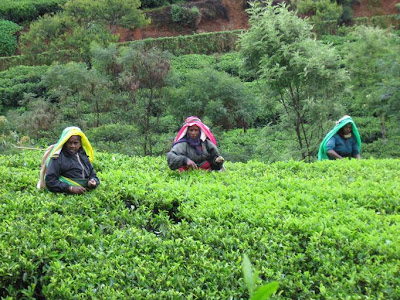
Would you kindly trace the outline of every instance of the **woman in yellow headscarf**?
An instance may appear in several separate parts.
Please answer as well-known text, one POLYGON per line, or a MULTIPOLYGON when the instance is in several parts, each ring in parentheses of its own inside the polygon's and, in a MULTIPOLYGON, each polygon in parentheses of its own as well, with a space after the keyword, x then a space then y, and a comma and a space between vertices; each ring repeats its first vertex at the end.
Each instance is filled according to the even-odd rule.
POLYGON ((90 189, 96 188, 100 183, 98 179, 91 163, 94 157, 92 148, 85 134, 77 127, 67 127, 63 132, 58 142, 52 148, 48 156, 46 163, 47 169, 45 179, 46 187, 53 192, 63 192, 75 194, 81 194, 90 189))

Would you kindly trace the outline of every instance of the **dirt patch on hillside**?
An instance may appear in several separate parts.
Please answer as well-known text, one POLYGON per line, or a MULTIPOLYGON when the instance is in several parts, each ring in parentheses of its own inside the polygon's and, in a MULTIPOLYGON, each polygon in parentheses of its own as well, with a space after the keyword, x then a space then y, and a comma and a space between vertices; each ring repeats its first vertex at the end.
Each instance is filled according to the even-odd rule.
POLYGON ((120 36, 120 42, 127 41, 138 40, 147 38, 164 37, 176 36, 197 33, 221 31, 240 29, 248 29, 248 16, 245 10, 246 0, 221 0, 217 1, 213 0, 201 0, 199 1, 192 1, 188 6, 196 6, 204 13, 202 18, 196 29, 188 28, 184 28, 176 24, 171 21, 171 11, 170 7, 155 13, 146 13, 152 20, 152 24, 144 28, 139 28, 134 30, 120 29, 117 31, 120 36), (216 8, 215 17, 213 18, 208 17, 205 12, 206 8, 210 6, 212 2, 216 8))
POLYGON ((359 3, 354 5, 353 9, 355 18, 360 17, 368 17, 380 15, 388 15, 397 14, 398 10, 395 6, 396 3, 400 3, 400 1, 398 0, 382 0, 375 4, 372 3, 377 1, 363 0, 359 0, 359 3))

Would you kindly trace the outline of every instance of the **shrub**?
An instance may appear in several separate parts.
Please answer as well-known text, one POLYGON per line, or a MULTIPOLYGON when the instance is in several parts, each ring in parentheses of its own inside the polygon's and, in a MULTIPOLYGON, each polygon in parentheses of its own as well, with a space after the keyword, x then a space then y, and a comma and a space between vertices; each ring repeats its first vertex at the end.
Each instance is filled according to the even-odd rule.
POLYGON ((94 166, 101 181, 99 188, 83 195, 56 194, 36 190, 42 151, 22 151, 17 155, 0 155, 0 202, 2 210, 0 217, 0 296, 6 299, 225 299, 248 299, 251 292, 246 288, 275 280, 279 281, 279 291, 272 299, 398 299, 400 238, 398 233, 400 160, 359 160, 327 161, 310 164, 292 161, 267 164, 254 161, 246 164, 226 162, 227 173, 196 171, 181 173, 168 170, 165 158, 134 157, 96 152, 94 166), (250 257, 258 276, 249 274, 243 279, 241 264, 245 265, 244 252, 250 257))
POLYGON ((25 93, 32 93, 38 96, 42 96, 46 93, 46 89, 44 85, 41 81, 41 77, 46 71, 48 67, 46 66, 28 67, 30 66, 18 66, 10 69, 6 71, 0 72, 0 99, 2 99, 4 106, 15 107, 19 106, 20 102, 23 98, 25 93))
POLYGON ((21 31, 22 27, 10 21, 4 20, 0 20, 0 56, 9 56, 14 55, 18 47, 16 34, 20 29, 21 31))
POLYGON ((182 1, 180 0, 141 0, 141 8, 154 8, 164 6, 164 5, 176 3, 182 1))
POLYGON ((12 21, 18 23, 30 22, 47 13, 53 13, 58 11, 61 9, 61 5, 67 1, 65 0, 3 0, 0 3, 0 18, 12 21))
POLYGON ((195 6, 194 6, 190 8, 184 7, 174 4, 171 6, 171 10, 172 20, 177 23, 184 27, 188 27, 194 29, 196 29, 198 24, 199 24, 201 17, 201 15, 199 9, 195 6))
POLYGON ((242 65, 242 61, 238 53, 239 52, 231 52, 224 54, 217 57, 217 60, 216 69, 220 71, 223 71, 233 76, 240 77, 240 69, 242 65))

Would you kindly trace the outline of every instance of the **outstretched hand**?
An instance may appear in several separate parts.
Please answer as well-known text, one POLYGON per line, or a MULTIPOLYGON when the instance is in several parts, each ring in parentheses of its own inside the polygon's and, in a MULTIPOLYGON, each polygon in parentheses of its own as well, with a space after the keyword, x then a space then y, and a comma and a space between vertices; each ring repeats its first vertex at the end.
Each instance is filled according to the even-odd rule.
POLYGON ((224 158, 222 156, 218 156, 215 160, 215 162, 220 164, 224 162, 224 158))
POLYGON ((189 168, 196 169, 198 169, 198 167, 196 163, 195 162, 188 158, 186 164, 189 168))
POLYGON ((86 192, 87 191, 84 187, 80 187, 70 186, 69 188, 69 192, 73 194, 81 194, 86 192))
POLYGON ((88 181, 88 186, 89 188, 93 188, 96 187, 97 183, 95 179, 94 180, 93 178, 88 181))

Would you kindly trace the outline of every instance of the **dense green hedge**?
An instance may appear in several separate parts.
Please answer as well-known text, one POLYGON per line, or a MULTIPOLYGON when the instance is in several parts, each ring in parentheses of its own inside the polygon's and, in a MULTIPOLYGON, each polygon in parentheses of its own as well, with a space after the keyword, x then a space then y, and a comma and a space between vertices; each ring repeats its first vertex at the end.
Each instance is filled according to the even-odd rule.
POLYGON ((274 280, 280 283, 276 299, 398 299, 400 295, 400 189, 400 160, 360 160, 328 161, 309 164, 291 161, 268 165, 258 162, 227 164, 227 173, 192 172, 180 173, 169 171, 164 158, 141 158, 99 153, 94 165, 101 180, 100 188, 85 195, 58 195, 36 189, 41 153, 31 151, 12 156, 0 156, 0 298, 71 299, 83 298, 110 299, 242 299, 248 297, 241 271, 242 255, 247 253, 264 282, 274 280))
POLYGON ((42 96, 46 89, 44 85, 41 81, 41 77, 46 71, 48 67, 46 66, 38 66, 34 67, 28 66, 20 66, 11 69, 7 71, 0 72, 0 104, 9 107, 15 107, 19 106, 20 102, 23 98, 25 93, 33 93, 38 96, 42 96))
POLYGON ((354 19, 354 23, 355 25, 359 25, 374 26, 382 28, 387 28, 392 27, 396 29, 400 29, 400 20, 397 15, 381 15, 383 16, 362 17, 361 17, 354 19))
POLYGON ((43 53, 35 55, 22 55, 6 57, 0 57, 0 71, 6 70, 12 67, 23 65, 30 66, 50 65, 55 62, 66 63, 72 61, 82 61, 82 55, 76 52, 69 50, 61 50, 56 53, 43 53))
POLYGON ((0 3, 0 18, 6 19, 17 23, 30 22, 47 13, 51 13, 59 11, 61 9, 61 5, 67 1, 65 0, 2 0, 0 3))
MULTIPOLYGON (((151 38, 142 40, 120 43, 117 45, 122 46, 132 45, 144 46, 146 50, 155 47, 156 47, 162 50, 167 50, 175 55, 190 54, 194 53, 201 54, 224 53, 235 49, 238 35, 242 30, 237 30, 233 31, 206 33, 174 37, 158 38, 151 38)), ((11 67, 21 65, 50 65, 53 61, 63 62, 65 63, 71 61, 81 61, 82 59, 81 54, 68 50, 61 50, 56 53, 44 53, 37 55, 23 55, 7 57, 0 57, 0 71, 5 70, 11 67)))
POLYGON ((236 41, 238 40, 238 36, 243 30, 234 30, 232 31, 226 31, 177 36, 175 37, 151 38, 138 41, 125 42, 119 44, 120 46, 133 45, 143 45, 147 49, 156 47, 162 50, 167 50, 175 55, 192 54, 202 54, 225 53, 236 49, 236 41))

